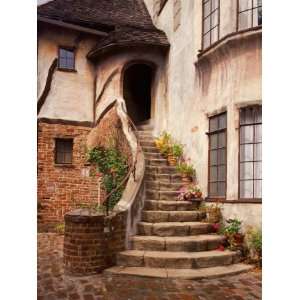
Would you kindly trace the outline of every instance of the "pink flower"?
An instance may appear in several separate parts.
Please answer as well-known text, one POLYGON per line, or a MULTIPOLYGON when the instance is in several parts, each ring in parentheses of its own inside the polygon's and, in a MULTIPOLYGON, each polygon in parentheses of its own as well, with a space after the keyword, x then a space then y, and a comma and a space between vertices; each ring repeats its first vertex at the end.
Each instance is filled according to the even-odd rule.
POLYGON ((102 176, 101 175, 101 174, 97 172, 96 175, 98 177, 102 176))
POLYGON ((225 249, 226 248, 222 245, 221 245, 216 249, 219 251, 224 251, 225 249))
POLYGON ((220 224, 219 223, 215 223, 211 225, 213 226, 212 227, 215 232, 217 232, 219 230, 220 226, 220 224))

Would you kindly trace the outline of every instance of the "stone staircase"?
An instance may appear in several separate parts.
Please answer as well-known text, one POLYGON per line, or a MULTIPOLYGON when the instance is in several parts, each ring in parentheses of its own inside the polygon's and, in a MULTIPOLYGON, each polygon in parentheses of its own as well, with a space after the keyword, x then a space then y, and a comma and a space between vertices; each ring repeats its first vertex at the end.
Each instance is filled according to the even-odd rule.
POLYGON ((212 233, 212 225, 203 221, 203 215, 196 209, 197 203, 177 200, 178 190, 182 185, 180 176, 176 172, 175 167, 168 166, 167 161, 160 154, 155 145, 150 131, 143 130, 139 132, 139 137, 146 159, 145 183, 146 187, 146 197, 141 220, 137 225, 138 235, 131 237, 131 249, 119 253, 117 259, 117 266, 105 270, 106 273, 135 275, 151 277, 197 279, 216 277, 226 275, 231 275, 250 270, 251 266, 239 263, 239 256, 236 252, 215 250, 223 243, 224 237, 212 233))

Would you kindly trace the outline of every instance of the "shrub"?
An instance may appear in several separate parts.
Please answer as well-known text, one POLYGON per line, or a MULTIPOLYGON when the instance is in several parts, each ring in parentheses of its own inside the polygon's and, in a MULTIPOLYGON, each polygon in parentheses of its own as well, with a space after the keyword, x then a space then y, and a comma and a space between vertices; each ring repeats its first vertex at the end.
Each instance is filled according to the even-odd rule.
MULTIPOLYGON (((126 175, 128 171, 128 165, 126 159, 117 149, 112 147, 105 149, 101 147, 97 147, 88 151, 88 161, 91 163, 96 164, 98 171, 102 173, 103 177, 102 182, 105 190, 108 194, 118 187, 126 175)), ((114 207, 121 198, 124 190, 124 185, 111 194, 108 200, 108 204, 110 209, 114 207)))
POLYGON ((195 175, 195 170, 192 165, 185 162, 183 162, 179 163, 176 167, 176 170, 183 175, 189 176, 192 177, 195 175))

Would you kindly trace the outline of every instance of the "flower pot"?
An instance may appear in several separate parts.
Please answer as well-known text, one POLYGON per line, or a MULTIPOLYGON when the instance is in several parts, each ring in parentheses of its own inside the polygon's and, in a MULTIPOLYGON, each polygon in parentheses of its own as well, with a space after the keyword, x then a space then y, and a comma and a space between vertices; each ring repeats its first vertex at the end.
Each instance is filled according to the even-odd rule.
POLYGON ((208 208, 207 213, 207 218, 209 223, 219 223, 221 219, 221 212, 219 208, 208 208))
POLYGON ((189 176, 185 174, 182 174, 181 177, 182 181, 184 185, 188 185, 192 183, 192 178, 189 176))
POLYGON ((233 235, 234 244, 238 246, 241 246, 243 243, 244 239, 244 235, 239 233, 237 233, 233 235))
POLYGON ((168 155, 167 158, 168 162, 170 166, 176 166, 177 162, 177 161, 176 157, 172 155, 168 155))

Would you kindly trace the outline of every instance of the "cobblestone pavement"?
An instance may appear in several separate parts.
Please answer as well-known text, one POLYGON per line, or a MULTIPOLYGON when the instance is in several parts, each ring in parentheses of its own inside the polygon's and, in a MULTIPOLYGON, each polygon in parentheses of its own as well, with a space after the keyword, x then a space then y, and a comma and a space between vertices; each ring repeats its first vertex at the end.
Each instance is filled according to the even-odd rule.
POLYGON ((142 278, 133 276, 103 275, 98 275, 82 277, 72 277, 64 274, 62 257, 63 243, 63 237, 56 234, 46 233, 38 233, 38 300, 66 299, 83 300, 95 300, 99 299, 112 300, 220 300, 228 299, 233 300, 246 300, 261 299, 261 272, 251 272, 233 276, 199 281, 194 280, 162 279, 142 278))

